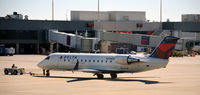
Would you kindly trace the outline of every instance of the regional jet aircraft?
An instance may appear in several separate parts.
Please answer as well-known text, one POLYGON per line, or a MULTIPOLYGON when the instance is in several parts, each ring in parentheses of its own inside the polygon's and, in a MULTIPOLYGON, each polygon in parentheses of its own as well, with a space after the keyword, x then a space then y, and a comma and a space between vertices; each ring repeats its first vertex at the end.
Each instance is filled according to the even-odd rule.
POLYGON ((179 38, 171 36, 166 36, 161 42, 154 50, 150 55, 141 55, 121 54, 98 54, 78 53, 53 53, 51 54, 40 62, 37 66, 43 69, 43 74, 47 76, 51 75, 50 74, 49 71, 51 70, 72 71, 72 72, 77 71, 92 73, 97 76, 97 78, 101 79, 104 78, 104 74, 110 74, 112 79, 113 78, 117 78, 117 74, 120 73, 132 73, 146 71, 161 68, 165 68, 168 63, 168 59, 174 49, 177 42, 179 38))

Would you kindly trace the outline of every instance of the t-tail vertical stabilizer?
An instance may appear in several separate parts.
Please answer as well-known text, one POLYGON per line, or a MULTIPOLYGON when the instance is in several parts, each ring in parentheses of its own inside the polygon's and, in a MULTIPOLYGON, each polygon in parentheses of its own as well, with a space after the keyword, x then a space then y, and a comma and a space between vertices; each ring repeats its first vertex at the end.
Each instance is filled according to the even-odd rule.
POLYGON ((163 59, 168 59, 171 54, 172 53, 179 38, 171 36, 166 36, 161 42, 154 50, 150 55, 150 57, 158 58, 163 59))

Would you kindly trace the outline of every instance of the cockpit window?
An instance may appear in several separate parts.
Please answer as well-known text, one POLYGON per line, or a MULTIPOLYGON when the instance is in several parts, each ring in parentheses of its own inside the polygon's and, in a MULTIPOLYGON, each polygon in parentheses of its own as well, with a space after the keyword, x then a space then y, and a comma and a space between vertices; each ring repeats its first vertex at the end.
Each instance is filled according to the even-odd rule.
POLYGON ((49 56, 45 58, 45 60, 49 60, 50 58, 50 56, 49 56))

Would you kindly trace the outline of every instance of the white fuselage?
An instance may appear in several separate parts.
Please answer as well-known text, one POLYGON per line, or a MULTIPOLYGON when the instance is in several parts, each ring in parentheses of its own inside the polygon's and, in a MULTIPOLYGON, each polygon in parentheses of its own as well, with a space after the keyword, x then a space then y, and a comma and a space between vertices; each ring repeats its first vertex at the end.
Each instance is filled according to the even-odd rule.
POLYGON ((78 71, 89 72, 94 73, 102 71, 106 71, 103 73, 108 73, 112 71, 116 72, 117 73, 121 73, 126 72, 131 73, 144 71, 156 69, 161 68, 165 68, 168 62, 168 60, 166 59, 162 59, 150 57, 146 55, 137 55, 119 54, 98 54, 80 53, 54 53, 50 55, 49 54, 49 58, 46 58, 39 63, 38 66, 39 67, 43 69, 50 70, 61 70, 65 71, 66 70, 70 70, 70 71, 74 69, 77 63, 78 63, 78 71), (135 62, 128 64, 118 64, 120 63, 116 62, 116 58, 120 56, 121 57, 126 56, 124 57, 129 56, 132 58, 138 59, 140 60, 139 62, 135 62))

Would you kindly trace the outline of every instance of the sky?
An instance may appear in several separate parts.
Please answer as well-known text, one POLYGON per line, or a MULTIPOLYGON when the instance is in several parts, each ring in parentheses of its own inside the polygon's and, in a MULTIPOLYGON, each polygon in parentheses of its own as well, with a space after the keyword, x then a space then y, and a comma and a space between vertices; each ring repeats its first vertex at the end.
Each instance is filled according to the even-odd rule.
MULTIPOLYGON (((29 19, 40 20, 51 20, 51 13, 52 9, 51 8, 52 0, 0 0, 0 17, 4 17, 8 14, 12 14, 13 12, 17 12, 20 14, 24 15, 28 15, 29 19)), ((146 19, 152 21, 160 21, 160 0, 100 0, 100 11, 145 11, 146 13, 146 19)), ((162 21, 167 21, 165 20, 170 19, 170 21, 181 21, 181 15, 184 14, 200 14, 200 0, 162 0, 163 4, 162 6, 163 10, 162 9, 163 12, 162 21)), ((76 10, 77 11, 97 11, 97 4, 98 0, 54 0, 54 19, 57 20, 63 20, 70 19, 70 11, 76 10)))

